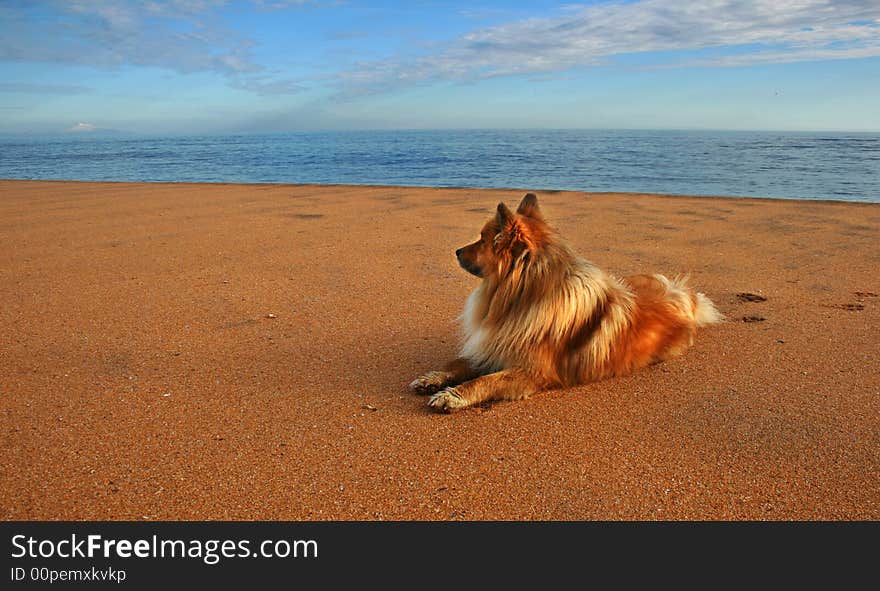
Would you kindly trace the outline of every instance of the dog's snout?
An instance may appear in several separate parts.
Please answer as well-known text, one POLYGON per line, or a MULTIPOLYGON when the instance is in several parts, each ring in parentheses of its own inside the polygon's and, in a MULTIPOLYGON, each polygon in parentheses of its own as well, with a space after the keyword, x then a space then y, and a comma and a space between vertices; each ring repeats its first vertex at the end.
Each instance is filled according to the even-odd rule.
POLYGON ((460 257, 461 253, 463 249, 461 248, 460 248, 455 251, 455 253, 456 257, 460 257))

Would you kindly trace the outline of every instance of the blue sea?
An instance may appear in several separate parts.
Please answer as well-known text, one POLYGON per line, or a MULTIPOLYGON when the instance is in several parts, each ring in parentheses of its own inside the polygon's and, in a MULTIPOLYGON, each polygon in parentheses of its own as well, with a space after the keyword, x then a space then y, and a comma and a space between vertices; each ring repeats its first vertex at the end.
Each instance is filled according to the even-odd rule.
POLYGON ((138 137, 125 135, 0 138, 0 178, 122 181, 357 184, 415 186, 447 186, 763 197, 880 202, 880 134, 840 133, 589 130, 448 130, 440 131, 362 131, 178 137, 138 137))

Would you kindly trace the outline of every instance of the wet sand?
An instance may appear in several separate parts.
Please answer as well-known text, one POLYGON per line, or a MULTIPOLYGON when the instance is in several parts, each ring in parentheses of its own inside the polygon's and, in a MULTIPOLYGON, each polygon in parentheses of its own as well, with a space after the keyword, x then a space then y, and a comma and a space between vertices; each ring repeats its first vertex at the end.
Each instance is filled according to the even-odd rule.
POLYGON ((525 191, 324 186, 151 184, 0 181, 0 409, 3 419, 0 471, 0 518, 7 520, 307 520, 880 519, 880 275, 880 205, 537 191, 547 217, 584 257, 618 274, 690 272, 692 284, 715 300, 729 321, 702 331, 687 355, 622 378, 445 415, 429 412, 425 398, 408 393, 406 383, 456 354, 456 317, 476 280, 457 267, 452 251, 477 237, 479 227, 501 199, 514 206, 525 191))

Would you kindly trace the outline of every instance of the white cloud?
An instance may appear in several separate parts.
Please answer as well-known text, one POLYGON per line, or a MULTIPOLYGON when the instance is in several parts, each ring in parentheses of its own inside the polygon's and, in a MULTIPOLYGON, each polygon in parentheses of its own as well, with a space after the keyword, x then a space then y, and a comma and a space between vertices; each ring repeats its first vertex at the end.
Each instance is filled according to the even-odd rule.
POLYGON ((209 11, 220 2, 181 0, 161 3, 114 0, 70 0, 51 3, 59 17, 48 19, 32 12, 37 9, 27 2, 12 2, 16 10, 8 9, 0 23, 5 34, 0 39, 0 60, 67 63, 107 68, 123 65, 154 66, 181 72, 214 71, 226 74, 258 70, 259 66, 251 61, 248 55, 249 43, 223 26, 209 11))
MULTIPOLYGON (((106 68, 128 65, 156 67, 181 73, 214 72, 227 77, 231 85, 241 88, 260 88, 263 93, 288 93, 298 91, 300 87, 285 80, 276 82, 268 81, 266 69, 253 58, 251 50, 256 43, 226 26, 216 11, 226 0, 54 0, 50 3, 59 18, 47 18, 40 12, 44 9, 27 0, 9 0, 8 4, 0 5, 0 61, 27 62, 50 62, 106 68)), ((293 7, 304 3, 296 2, 273 2, 273 8, 293 7)))
POLYGON ((340 75, 339 81, 348 93, 374 92, 417 82, 437 80, 471 80, 518 74, 542 74, 609 63, 619 56, 653 52, 675 52, 712 49, 718 50, 735 49, 737 55, 724 55, 711 60, 688 60, 672 55, 663 63, 668 66, 708 65, 727 66, 880 56, 880 4, 875 0, 706 0, 698 3, 645 0, 631 3, 613 2, 589 6, 567 5, 558 17, 528 19, 473 31, 449 43, 444 50, 415 59, 397 58, 359 63, 357 67, 340 75))
POLYGON ((97 130, 96 126, 90 123, 80 122, 66 130, 67 132, 76 133, 86 133, 93 132, 97 130))

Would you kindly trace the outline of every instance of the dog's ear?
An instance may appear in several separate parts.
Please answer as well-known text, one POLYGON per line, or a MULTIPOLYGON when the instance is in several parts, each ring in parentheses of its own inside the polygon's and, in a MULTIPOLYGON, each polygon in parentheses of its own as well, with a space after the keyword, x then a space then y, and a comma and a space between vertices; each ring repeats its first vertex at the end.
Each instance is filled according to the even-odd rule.
POLYGON ((523 222, 502 202, 498 204, 496 219, 499 226, 499 232, 495 238, 495 242, 496 248, 500 248, 507 251, 515 259, 519 258, 522 252, 531 247, 531 242, 528 236, 528 230, 523 222))
POLYGON ((508 207, 502 202, 498 203, 496 219, 500 229, 503 231, 513 219, 514 215, 508 207))
POLYGON ((543 218, 542 214, 539 208, 537 197, 534 193, 527 193, 523 198, 518 207, 517 214, 530 218, 542 220, 543 218))

